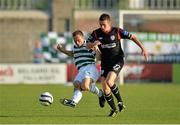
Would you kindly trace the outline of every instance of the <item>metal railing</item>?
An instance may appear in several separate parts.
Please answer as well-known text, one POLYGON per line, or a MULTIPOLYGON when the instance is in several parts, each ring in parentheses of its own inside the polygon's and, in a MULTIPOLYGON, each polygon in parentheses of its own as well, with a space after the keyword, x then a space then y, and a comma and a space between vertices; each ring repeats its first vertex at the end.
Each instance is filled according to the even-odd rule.
POLYGON ((119 8, 119 1, 121 0, 75 0, 75 9, 115 9, 119 8))
POLYGON ((49 8, 49 7, 51 0, 0 0, 0 10, 48 10, 49 8))
POLYGON ((180 11, 180 0, 129 0, 129 8, 134 9, 166 9, 170 10, 171 9, 175 10, 179 9, 180 11))
POLYGON ((154 10, 160 9, 158 10, 162 9, 173 10, 180 10, 180 0, 75 0, 75 9, 95 9, 99 10, 100 9, 143 9, 154 10))

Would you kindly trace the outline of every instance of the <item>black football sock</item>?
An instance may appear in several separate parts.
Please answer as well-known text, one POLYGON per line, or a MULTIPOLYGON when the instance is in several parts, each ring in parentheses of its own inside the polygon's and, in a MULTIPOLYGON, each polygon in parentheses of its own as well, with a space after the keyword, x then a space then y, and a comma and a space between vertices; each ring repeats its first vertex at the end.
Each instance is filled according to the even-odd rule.
POLYGON ((105 95, 105 98, 107 101, 112 110, 116 110, 116 108, 112 94, 111 93, 107 95, 105 95))
POLYGON ((120 94, 119 89, 118 91, 118 87, 115 83, 112 87, 110 87, 112 92, 116 98, 118 102, 123 102, 121 97, 120 94))

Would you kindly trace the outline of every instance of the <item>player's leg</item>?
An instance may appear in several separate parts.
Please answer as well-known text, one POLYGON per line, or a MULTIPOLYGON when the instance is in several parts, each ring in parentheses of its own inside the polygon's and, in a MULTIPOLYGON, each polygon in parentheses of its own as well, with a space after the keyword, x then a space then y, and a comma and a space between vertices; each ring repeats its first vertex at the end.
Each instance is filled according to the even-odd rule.
POLYGON ((81 85, 81 89, 84 91, 89 91, 94 94, 95 94, 99 97, 101 97, 103 93, 101 93, 103 92, 99 90, 95 83, 92 82, 94 81, 90 78, 86 78, 84 79, 83 80, 83 81, 81 85))
POLYGON ((82 90, 84 91, 88 91, 98 96, 100 108, 101 106, 103 108, 105 104, 105 99, 103 91, 97 87, 95 83, 92 82, 94 81, 90 78, 85 78, 82 83, 81 86, 82 90))
POLYGON ((91 93, 95 94, 99 97, 99 101, 100 107, 104 107, 105 100, 104 97, 103 91, 99 89, 98 88, 95 83, 99 77, 99 74, 95 66, 96 65, 89 65, 84 72, 84 78, 81 85, 81 88, 86 91, 90 91, 91 93))
POLYGON ((104 91, 105 98, 107 102, 111 108, 110 114, 108 116, 112 117, 116 116, 117 112, 117 111, 114 101, 111 91, 111 90, 108 85, 107 85, 105 81, 105 77, 101 77, 101 81, 102 87, 104 91))
POLYGON ((74 81, 73 86, 74 84, 74 90, 73 94, 72 99, 68 99, 64 98, 65 99, 60 99, 60 101, 63 105, 67 106, 74 107, 78 104, 82 97, 82 92, 80 90, 80 82, 78 81, 74 81))
POLYGON ((82 94, 80 85, 82 82, 83 74, 80 70, 74 80, 73 85, 74 85, 74 89, 72 99, 68 99, 64 98, 65 99, 60 99, 60 101, 63 105, 67 106, 74 107, 78 104, 82 97, 82 94))
POLYGON ((91 83, 90 87, 90 91, 98 96, 99 100, 99 104, 101 108, 103 108, 105 104, 105 98, 104 93, 102 89, 98 89, 98 88, 95 83, 91 83))
POLYGON ((82 97, 82 93, 80 87, 81 82, 77 81, 74 81, 73 86, 74 84, 74 90, 72 98, 72 101, 76 103, 74 104, 78 104, 82 97))
POLYGON ((118 73, 113 72, 115 71, 110 71, 107 76, 106 81, 105 81, 110 88, 112 92, 116 98, 118 103, 119 111, 121 112, 125 107, 122 100, 118 87, 115 83, 115 81, 117 77, 117 75, 118 73))

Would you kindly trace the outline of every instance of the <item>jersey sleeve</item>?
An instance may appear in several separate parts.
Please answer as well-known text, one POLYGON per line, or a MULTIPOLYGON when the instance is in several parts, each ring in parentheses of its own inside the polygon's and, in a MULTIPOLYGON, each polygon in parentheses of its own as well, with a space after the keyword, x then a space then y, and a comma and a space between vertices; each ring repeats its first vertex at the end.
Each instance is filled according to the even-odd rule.
POLYGON ((123 29, 119 29, 119 32, 122 39, 130 39, 131 38, 131 34, 127 31, 123 29))
POLYGON ((92 43, 96 41, 96 35, 94 31, 93 31, 89 37, 88 36, 87 43, 92 43))

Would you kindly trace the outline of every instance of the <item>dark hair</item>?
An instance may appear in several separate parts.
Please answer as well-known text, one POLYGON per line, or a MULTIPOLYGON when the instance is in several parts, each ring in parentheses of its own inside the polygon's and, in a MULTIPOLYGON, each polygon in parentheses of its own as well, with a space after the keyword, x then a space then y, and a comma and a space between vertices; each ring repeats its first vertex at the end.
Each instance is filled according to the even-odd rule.
POLYGON ((74 38, 77 34, 78 35, 84 36, 82 31, 78 30, 74 31, 72 34, 74 38))
POLYGON ((110 20, 110 16, 108 14, 104 13, 100 15, 102 16, 99 17, 99 21, 110 20))

